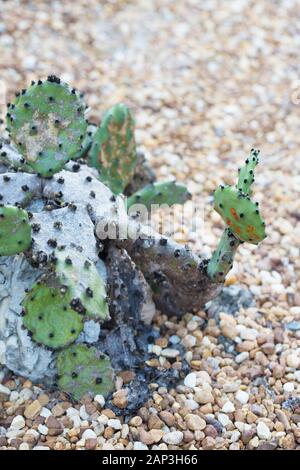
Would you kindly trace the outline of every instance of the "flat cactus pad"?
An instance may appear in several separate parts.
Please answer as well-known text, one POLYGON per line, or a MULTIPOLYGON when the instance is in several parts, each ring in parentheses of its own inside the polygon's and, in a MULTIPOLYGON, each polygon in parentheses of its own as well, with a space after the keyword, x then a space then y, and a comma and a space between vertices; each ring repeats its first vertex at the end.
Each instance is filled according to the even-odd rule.
POLYGON ((127 208, 128 208, 135 204, 142 204, 148 208, 150 208, 152 204, 168 204, 166 205, 182 204, 186 202, 191 196, 184 184, 178 183, 175 181, 168 181, 166 182, 160 182, 149 184, 142 189, 135 193, 127 199, 127 208))
POLYGON ((100 394, 105 397, 109 395, 114 389, 113 372, 109 358, 94 347, 89 347, 81 344, 79 345, 74 345, 60 352, 57 358, 58 384, 61 390, 68 393, 78 400, 84 395, 88 393, 93 395, 100 394))
POLYGON ((68 291, 72 298, 72 304, 74 309, 83 314, 91 318, 103 321, 109 319, 109 313, 104 282, 93 263, 76 251, 64 249, 62 250, 56 250, 55 255, 56 260, 55 269, 56 274, 62 284, 68 287, 68 291))
POLYGON ((83 319, 81 315, 73 310, 70 306, 71 298, 68 292, 61 288, 57 287, 50 287, 44 284, 37 283, 33 287, 27 294, 23 302, 24 312, 25 314, 23 320, 24 325, 31 333, 33 338, 36 342, 53 349, 65 347, 75 341, 83 327, 83 319))
POLYGON ((249 196, 235 188, 227 186, 221 186, 215 191, 214 198, 215 203, 214 208, 221 216, 234 235, 240 240, 254 244, 257 244, 266 237, 265 230, 265 224, 260 215, 259 210, 256 204, 250 200, 249 196))
POLYGON ((116 194, 122 193, 133 177, 137 161, 137 155, 134 134, 134 127, 135 125, 133 116, 129 108, 124 104, 121 103, 114 106, 105 113, 103 120, 99 128, 94 135, 93 143, 89 155, 90 164, 99 170, 101 181, 105 184, 116 194))
POLYGON ((63 168, 66 162, 78 154, 82 146, 87 127, 87 123, 84 116, 85 106, 75 90, 70 88, 67 84, 63 83, 56 76, 49 76, 46 81, 33 82, 29 88, 17 94, 16 99, 8 106, 7 121, 7 126, 10 136, 25 159, 27 164, 36 172, 45 177, 49 177, 63 168))
POLYGON ((27 250, 31 244, 31 227, 29 223, 28 213, 24 210, 13 206, 0 207, 0 256, 7 256, 16 254, 27 250))

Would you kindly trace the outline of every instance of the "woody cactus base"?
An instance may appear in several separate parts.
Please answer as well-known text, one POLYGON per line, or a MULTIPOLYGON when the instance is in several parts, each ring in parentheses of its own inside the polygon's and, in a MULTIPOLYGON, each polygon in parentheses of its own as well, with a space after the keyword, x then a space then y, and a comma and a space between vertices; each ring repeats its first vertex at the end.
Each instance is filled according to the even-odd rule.
MULTIPOLYGON (((0 144, 1 195, 0 222, 0 363, 18 374, 56 386, 77 400, 87 393, 108 396, 114 391, 114 373, 126 369, 135 371, 136 379, 130 386, 138 401, 139 390, 157 377, 158 371, 145 364, 149 356, 147 345, 159 333, 150 325, 156 308, 165 314, 179 316, 199 309, 217 295, 228 272, 232 267, 234 255, 240 243, 247 242, 257 244, 265 238, 265 227, 257 206, 249 197, 259 153, 253 150, 240 171, 236 188, 221 186, 215 193, 215 208, 223 218, 227 227, 211 260, 202 260, 188 248, 152 231, 139 220, 138 212, 130 215, 135 203, 149 209, 152 204, 182 204, 191 197, 186 187, 174 181, 156 182, 143 157, 136 149, 134 134, 134 118, 130 109, 124 104, 117 104, 106 112, 98 129, 86 120, 86 107, 77 91, 52 75, 45 81, 33 82, 29 88, 16 95, 16 99, 8 105, 7 128, 10 139, 4 137, 0 144), (107 236, 106 227, 114 229, 115 237, 107 236)), ((180 370, 171 368, 163 377, 168 381, 180 380, 180 370)))

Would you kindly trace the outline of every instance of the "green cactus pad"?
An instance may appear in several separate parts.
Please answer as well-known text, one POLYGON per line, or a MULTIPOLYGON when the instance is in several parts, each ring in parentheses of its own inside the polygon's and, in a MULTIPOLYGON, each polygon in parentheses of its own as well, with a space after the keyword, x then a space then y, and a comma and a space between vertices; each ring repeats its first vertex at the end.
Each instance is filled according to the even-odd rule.
POLYGON ((31 227, 29 223, 28 213, 24 210, 13 206, 0 207, 0 256, 7 256, 12 255, 26 251, 31 246, 31 227))
POLYGON ((67 161, 77 155, 81 148, 87 126, 84 115, 85 107, 81 99, 74 90, 54 76, 49 76, 47 80, 34 83, 27 89, 18 94, 14 102, 9 105, 7 116, 7 126, 10 136, 25 159, 27 164, 36 172, 45 177, 51 176, 62 169, 67 161))
POLYGON ((191 196, 184 184, 178 183, 174 181, 168 181, 166 182, 159 182, 147 185, 142 189, 135 193, 127 199, 127 209, 129 209, 132 205, 137 204, 144 204, 149 210, 152 204, 168 204, 166 205, 182 204, 186 202, 191 196))
POLYGON ((89 347, 81 344, 79 345, 74 345, 65 350, 59 352, 57 359, 58 381, 58 385, 61 390, 70 394, 74 399, 79 400, 87 393, 93 395, 100 394, 106 397, 114 390, 113 372, 109 358, 103 354, 94 347, 89 347))
POLYGON ((23 320, 23 324, 31 333, 33 338, 36 342, 53 349, 65 347, 75 341, 83 327, 83 320, 81 315, 73 310, 70 306, 71 298, 70 294, 63 289, 58 287, 50 287, 45 284, 40 284, 36 283, 26 296, 23 302, 25 313, 23 320))
POLYGON ((55 270, 61 284, 67 286, 75 309, 87 316, 96 320, 104 321, 109 319, 109 313, 107 301, 107 296, 104 283, 94 264, 83 257, 78 251, 63 249, 65 250, 56 250, 55 255, 56 259, 55 270))
POLYGON ((221 186, 215 191, 214 198, 215 203, 214 208, 221 216, 234 235, 240 240, 254 244, 257 244, 266 237, 265 230, 265 225, 261 217, 257 206, 247 195, 235 188, 227 186, 221 186))
POLYGON ((136 145, 134 135, 134 118, 129 108, 124 104, 121 103, 114 106, 105 113, 103 120, 99 128, 95 133, 93 143, 89 155, 90 165, 97 168, 99 171, 101 181, 108 186, 116 194, 122 193, 131 180, 134 174, 137 161, 136 145))

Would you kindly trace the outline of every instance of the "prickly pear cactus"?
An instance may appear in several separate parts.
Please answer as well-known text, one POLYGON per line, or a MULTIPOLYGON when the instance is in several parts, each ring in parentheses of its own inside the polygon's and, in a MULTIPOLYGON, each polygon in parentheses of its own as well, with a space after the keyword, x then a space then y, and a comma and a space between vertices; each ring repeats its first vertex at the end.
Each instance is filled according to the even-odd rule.
POLYGON ((28 213, 24 210, 13 206, 8 206, 4 207, 0 207, 0 256, 7 256, 23 252, 29 248, 31 244, 31 227, 29 223, 28 213))
POLYGON ((82 316, 71 307, 72 298, 69 292, 62 287, 51 287, 42 283, 37 283, 27 294, 23 302, 24 314, 23 322, 25 327, 30 331, 34 340, 38 343, 53 349, 65 347, 75 341, 83 327, 83 321, 82 316))
POLYGON ((73 309, 81 313, 90 318, 97 319, 104 321, 109 319, 109 313, 107 301, 107 296, 104 283, 94 264, 75 250, 69 250, 64 249, 55 251, 55 271, 62 285, 67 286, 69 294, 72 298, 71 304, 73 309))
MULTIPOLYGON (((228 225, 211 260, 202 260, 188 248, 162 236, 126 212, 136 202, 148 208, 153 204, 169 204, 184 203, 190 196, 185 186, 174 182, 153 183, 154 178, 144 159, 137 156, 134 135, 134 120, 131 112, 125 104, 114 105, 104 116, 99 129, 92 125, 87 129, 84 105, 76 91, 52 75, 45 81, 33 82, 29 88, 17 94, 15 101, 8 105, 7 126, 15 147, 8 140, 0 139, 0 169, 2 179, 0 193, 0 364, 35 381, 52 384, 56 373, 58 386, 78 400, 86 393, 109 395, 114 389, 113 370, 134 369, 136 373, 135 390, 139 391, 147 373, 149 380, 153 381, 153 369, 145 366, 149 357, 145 344, 158 333, 150 325, 156 307, 165 314, 181 316, 186 313, 199 310, 220 291, 222 283, 233 262, 235 253, 242 240, 257 244, 265 237, 264 226, 256 204, 249 199, 250 187, 254 180, 254 169, 259 156, 254 150, 240 172, 237 186, 219 188, 215 194, 215 207, 228 225), (148 319, 148 327, 142 324, 142 318, 148 319), (126 208, 123 192, 129 197, 126 208), (84 159, 90 146, 88 157, 84 159)), ((180 371, 171 368, 178 381, 180 371)))
POLYGON ((84 345, 74 345, 58 354, 57 360, 58 380, 58 384, 61 389, 71 394, 74 398, 78 400, 87 393, 92 393, 93 395, 100 394, 106 397, 114 390, 113 372, 109 358, 94 347, 88 347, 84 345))
POLYGON ((33 82, 29 88, 16 95, 16 99, 8 105, 7 120, 7 128, 12 139, 28 165, 37 173, 45 177, 51 176, 64 167, 65 163, 80 152, 87 128, 87 123, 85 119, 85 106, 75 89, 72 89, 55 76, 49 76, 46 81, 33 82))
POLYGON ((147 209, 151 209, 151 205, 157 204, 160 205, 165 204, 170 205, 179 204, 183 204, 192 197, 184 184, 178 183, 175 181, 168 181, 166 182, 159 182, 148 185, 132 195, 127 199, 127 207, 128 209, 135 204, 140 204, 144 205, 147 209))
POLYGON ((265 224, 260 214, 258 207, 258 203, 251 201, 249 194, 250 194, 251 186, 254 181, 254 170, 259 161, 258 158, 259 151, 252 149, 249 158, 246 159, 245 164, 239 171, 239 175, 238 182, 236 187, 225 186, 221 185, 215 192, 214 197, 214 208, 221 216, 225 222, 228 228, 224 231, 218 246, 207 266, 207 272, 210 278, 215 282, 223 282, 226 275, 233 266, 233 259, 240 242, 246 242, 254 244, 258 244, 266 237, 265 228, 265 224))
POLYGON ((134 174, 137 161, 137 155, 134 134, 134 118, 129 108, 124 104, 121 103, 114 106, 106 112, 99 128, 94 135, 93 142, 89 155, 89 160, 91 165, 99 170, 100 177, 101 181, 109 187, 116 194, 122 193, 131 180, 134 174))
POLYGON ((222 186, 215 191, 215 209, 221 216, 232 232, 239 240, 250 243, 257 244, 266 237, 265 230, 265 225, 256 204, 250 200, 249 196, 237 189, 227 186, 222 186))

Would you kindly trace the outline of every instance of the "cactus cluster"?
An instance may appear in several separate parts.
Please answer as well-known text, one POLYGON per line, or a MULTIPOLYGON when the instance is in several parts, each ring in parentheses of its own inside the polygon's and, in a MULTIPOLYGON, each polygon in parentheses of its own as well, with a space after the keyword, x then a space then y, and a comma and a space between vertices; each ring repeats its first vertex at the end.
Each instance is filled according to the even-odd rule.
MULTIPOLYGON (((141 311, 147 290, 141 296, 136 286, 145 285, 152 287, 154 303, 165 313, 179 315, 200 307, 217 293, 227 273, 231 269, 235 252, 241 242, 259 243, 265 236, 265 228, 257 204, 250 199, 250 187, 254 180, 254 169, 258 161, 258 153, 254 151, 241 169, 236 187, 222 186, 215 191, 215 208, 227 225, 218 247, 210 261, 202 260, 189 249, 155 233, 147 238, 145 227, 127 214, 134 204, 143 204, 147 209, 156 204, 182 204, 191 197, 185 185, 172 181, 154 182, 153 175, 137 152, 134 135, 134 120, 131 110, 124 104, 117 104, 106 112, 99 127, 88 123, 85 117, 86 107, 78 93, 52 74, 44 81, 33 82, 27 90, 22 90, 8 106, 7 129, 14 146, 3 138, 0 143, 0 164, 5 167, 0 195, 0 257, 16 255, 16 267, 22 258, 38 273, 34 278, 21 271, 26 287, 22 300, 22 324, 34 342, 54 354, 58 375, 57 382, 60 388, 77 399, 87 392, 109 395, 114 387, 111 359, 97 348, 80 343, 87 322, 98 332, 112 316, 116 317, 120 312, 117 303, 129 311, 141 311), (117 224, 120 214, 128 225, 128 229, 136 229, 137 239, 102 240, 100 225, 117 224), (107 269, 115 274, 110 286, 102 267, 107 253, 111 254, 106 261, 108 268, 113 252, 114 268, 107 269), (115 273, 122 273, 123 281, 118 279, 115 273), (107 291, 113 300, 110 306, 107 291), (124 204, 123 195, 128 196, 124 204), (123 249, 119 252, 115 245, 123 249)), ((112 318, 119 331, 125 323, 123 314, 122 321, 112 318)), ((133 335, 128 333, 131 347, 135 340, 133 335)), ((128 331, 132 316, 131 312, 126 327, 128 331)))

